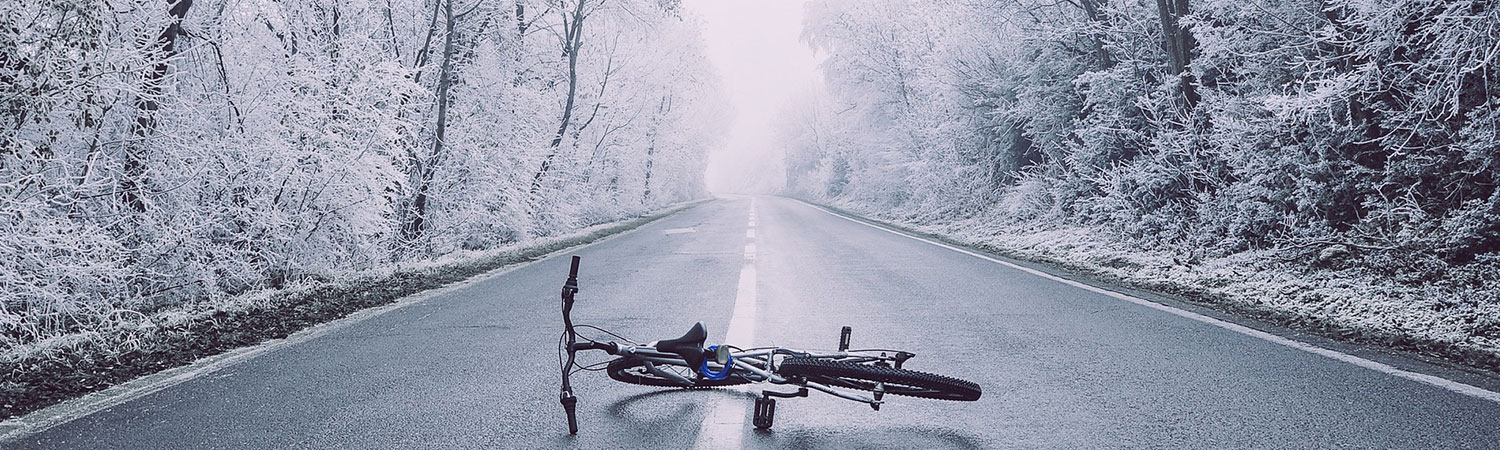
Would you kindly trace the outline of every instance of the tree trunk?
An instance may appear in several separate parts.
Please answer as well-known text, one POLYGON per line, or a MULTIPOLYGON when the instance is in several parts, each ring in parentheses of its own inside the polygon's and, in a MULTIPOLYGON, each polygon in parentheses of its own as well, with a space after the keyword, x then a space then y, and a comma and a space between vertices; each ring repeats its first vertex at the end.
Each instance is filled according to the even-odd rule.
POLYGON ((647 158, 645 163, 644 190, 642 200, 642 204, 648 204, 651 197, 651 179, 654 160, 655 136, 653 135, 647 151, 647 158))
POLYGON ((553 161, 558 154, 561 143, 571 120, 576 97, 577 83, 577 54, 581 46, 581 30, 584 17, 583 10, 586 0, 579 0, 571 14, 572 18, 570 23, 565 12, 564 20, 565 38, 563 49, 569 63, 569 86, 561 123, 549 146, 550 152, 544 159, 534 177, 530 192, 531 196, 535 197, 540 191, 543 179, 551 167, 553 161))
POLYGON ((175 52, 175 40, 182 32, 181 21, 192 4, 192 0, 179 0, 169 6, 171 21, 158 36, 156 43, 159 47, 152 52, 157 62, 143 81, 143 91, 136 99, 137 116, 132 128, 132 140, 125 150, 124 172, 119 187, 121 201, 134 212, 145 212, 146 208, 143 191, 147 183, 146 172, 149 155, 148 141, 155 133, 157 122, 157 113, 160 107, 159 98, 163 93, 162 83, 169 69, 168 60, 175 52))
POLYGON ((1162 27, 1164 49, 1169 57, 1169 74, 1178 77, 1178 88, 1182 96, 1183 105, 1189 110, 1193 109, 1200 99, 1195 87, 1195 82, 1189 68, 1192 56, 1196 49, 1196 43, 1189 31, 1181 26, 1180 19, 1190 13, 1188 0, 1157 0, 1158 10, 1162 27))
MULTIPOLYGON (((1079 5, 1083 10, 1088 21, 1092 24, 1101 28, 1107 24, 1099 5, 1102 0, 1079 0, 1079 5)), ((1094 36, 1091 40, 1094 46, 1096 61, 1100 69, 1108 69, 1113 67, 1115 62, 1105 47, 1102 33, 1094 36)))
POLYGON ((416 177, 415 190, 408 214, 408 220, 403 229, 403 236, 407 242, 415 241, 423 236, 431 185, 437 168, 440 163, 445 150, 445 142, 452 77, 452 62, 455 44, 455 18, 453 13, 451 0, 447 0, 442 2, 445 21, 445 31, 443 57, 436 92, 438 109, 431 152, 425 161, 418 161, 414 171, 416 177))
POLYGON ((528 25, 525 19, 525 5, 523 1, 517 1, 515 5, 515 14, 517 25, 518 35, 523 35, 527 32, 528 25))
POLYGON ((652 125, 645 163, 644 184, 644 191, 642 199, 642 205, 648 204, 651 196, 651 185, 652 171, 654 163, 654 152, 661 119, 661 116, 670 110, 670 96, 663 96, 658 108, 657 114, 652 118, 652 125))

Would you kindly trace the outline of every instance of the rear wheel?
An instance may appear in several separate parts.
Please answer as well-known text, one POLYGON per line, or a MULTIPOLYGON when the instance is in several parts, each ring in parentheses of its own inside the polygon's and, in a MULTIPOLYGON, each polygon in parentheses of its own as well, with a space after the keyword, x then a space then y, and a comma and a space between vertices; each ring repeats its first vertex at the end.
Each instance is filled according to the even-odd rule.
POLYGON ((890 367, 824 359, 799 357, 784 359, 779 366, 778 373, 785 377, 796 376, 805 378, 809 381, 834 386, 870 391, 874 391, 879 383, 884 383, 884 393, 924 398, 961 401, 974 401, 981 397, 981 388, 975 383, 945 376, 890 367))
POLYGON ((695 382, 690 385, 685 385, 674 379, 663 377, 648 370, 645 361, 637 358, 629 357, 623 357, 612 361, 607 365, 606 370, 610 378, 627 383, 651 386, 668 387, 716 387, 749 384, 751 380, 744 378, 742 372, 732 372, 724 380, 714 380, 697 377, 696 373, 685 366, 670 364, 655 364, 656 369, 662 371, 669 371, 695 382))

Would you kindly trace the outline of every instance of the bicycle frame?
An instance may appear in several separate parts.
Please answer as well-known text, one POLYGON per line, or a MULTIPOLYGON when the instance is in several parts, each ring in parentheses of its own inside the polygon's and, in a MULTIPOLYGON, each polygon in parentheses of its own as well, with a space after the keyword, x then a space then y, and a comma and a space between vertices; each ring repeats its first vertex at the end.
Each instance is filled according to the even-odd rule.
MULTIPOLYGON (((778 385, 790 384, 819 391, 845 399, 877 406, 883 403, 883 399, 836 390, 824 384, 798 379, 791 379, 780 376, 774 370, 774 356, 781 355, 833 359, 839 360, 852 359, 863 361, 897 361, 897 357, 891 357, 868 355, 863 352, 850 352, 846 351, 830 352, 805 351, 777 347, 744 350, 729 353, 735 369, 728 376, 739 376, 754 382, 767 382, 778 385)), ((617 351, 610 354, 624 357, 629 356, 648 362, 647 371, 658 376, 677 381, 685 387, 694 387, 695 381, 675 372, 657 369, 654 365, 667 365, 693 369, 678 355, 659 351, 649 346, 632 346, 609 342, 617 347, 617 351)), ((715 361, 708 361, 709 369, 716 371, 722 370, 723 366, 715 361)))

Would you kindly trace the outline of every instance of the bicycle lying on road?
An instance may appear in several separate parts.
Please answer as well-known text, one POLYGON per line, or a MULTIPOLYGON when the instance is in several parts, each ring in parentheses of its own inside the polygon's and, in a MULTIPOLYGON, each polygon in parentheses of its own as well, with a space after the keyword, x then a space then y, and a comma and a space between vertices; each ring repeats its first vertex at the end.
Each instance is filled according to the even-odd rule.
POLYGON ((561 402, 567 415, 569 434, 577 434, 576 400, 569 377, 580 370, 604 370, 610 378, 623 382, 650 386, 684 388, 722 387, 754 383, 767 383, 797 387, 795 392, 762 391, 753 406, 753 424, 758 430, 772 427, 777 398, 807 397, 811 389, 845 399, 868 404, 878 412, 886 394, 959 401, 974 401, 981 397, 981 388, 975 383, 944 376, 903 369, 902 365, 915 355, 904 351, 881 349, 849 350, 851 328, 843 326, 838 351, 815 351, 776 347, 740 348, 726 344, 704 347, 708 332, 700 321, 682 337, 640 344, 598 327, 574 324, 571 315, 575 295, 579 292, 577 280, 580 257, 574 256, 561 296, 564 331, 560 337, 561 402), (576 364, 576 352, 588 350, 604 351, 619 358, 589 366, 576 364), (593 340, 578 334, 577 328, 592 329, 625 342, 593 340), (848 390, 869 391, 868 395, 848 390))

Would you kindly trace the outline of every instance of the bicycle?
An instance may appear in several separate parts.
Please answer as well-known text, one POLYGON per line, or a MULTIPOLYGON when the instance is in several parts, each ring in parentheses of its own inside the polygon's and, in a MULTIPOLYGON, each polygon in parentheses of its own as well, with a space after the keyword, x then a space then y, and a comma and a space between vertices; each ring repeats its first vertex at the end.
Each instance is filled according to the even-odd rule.
POLYGON ((763 391, 754 401, 752 423, 758 429, 769 429, 773 423, 777 398, 808 397, 810 389, 853 401, 866 403, 878 412, 886 394, 956 401, 976 401, 982 396, 981 387, 975 383, 945 376, 903 369, 903 364, 916 355, 909 352, 885 349, 850 349, 851 327, 843 327, 837 351, 812 351, 776 347, 740 348, 725 344, 704 347, 708 333, 700 321, 681 337, 640 344, 593 325, 574 325, 571 316, 575 296, 579 291, 577 277, 581 257, 573 256, 568 277, 562 289, 561 302, 564 330, 559 339, 559 360, 561 372, 560 401, 565 410, 570 434, 577 434, 576 402, 570 379, 571 374, 586 370, 603 370, 615 381, 649 386, 685 388, 712 388, 758 383, 797 387, 795 392, 763 391), (577 365, 576 352, 590 350, 603 351, 619 358, 588 366, 577 365), (624 342, 594 340, 577 334, 577 328, 592 329, 624 342), (869 391, 868 396, 844 390, 869 391))

